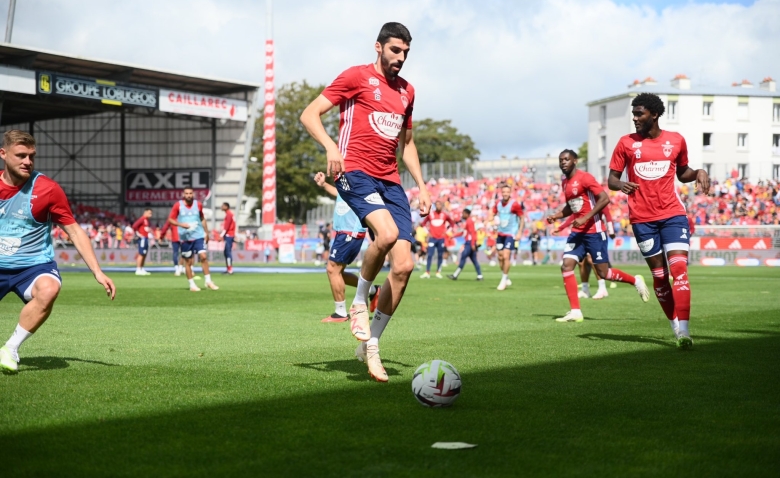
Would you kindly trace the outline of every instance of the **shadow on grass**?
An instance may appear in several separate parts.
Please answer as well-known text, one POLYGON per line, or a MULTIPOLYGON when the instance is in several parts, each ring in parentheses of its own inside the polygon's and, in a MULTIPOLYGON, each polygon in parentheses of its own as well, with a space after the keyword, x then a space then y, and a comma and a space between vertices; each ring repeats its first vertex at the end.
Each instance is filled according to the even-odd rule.
MULTIPOLYGON (((311 363, 304 363, 294 364, 295 366, 314 370, 322 372, 338 372, 346 374, 346 379, 354 381, 375 381, 368 374, 366 365, 356 359, 340 360, 311 363)), ((404 368, 409 368, 413 366, 390 360, 381 360, 389 377, 400 376, 401 372, 397 369, 387 365, 392 364, 398 365, 404 368)))
POLYGON ((98 361, 68 357, 41 356, 43 357, 22 357, 20 363, 23 368, 20 368, 19 373, 36 372, 36 371, 49 370, 64 369, 69 367, 71 362, 76 362, 92 364, 113 367, 120 365, 98 361))
MULTIPOLYGON (((780 335, 707 342, 696 348, 697 353, 679 353, 666 347, 623 354, 471 372, 466 364, 458 365, 463 377, 463 393, 452 409, 428 409, 419 405, 411 394, 409 381, 396 378, 386 384, 348 383, 340 390, 165 412, 156 415, 98 420, 1 435, 0 459, 8 476, 221 476, 437 476, 775 476, 780 465, 780 335), (480 446, 467 452, 430 449, 435 441, 466 441, 480 446)), ((349 360, 297 365, 316 370, 363 374, 363 365, 349 360)), ((203 372, 176 370, 171 383, 203 372)), ((624 336, 592 334, 583 338, 626 340, 624 336)))
POLYGON ((601 334, 592 333, 590 334, 585 334, 579 335, 576 337, 592 340, 605 340, 625 342, 644 343, 648 343, 665 346, 666 347, 676 347, 670 340, 665 340, 657 338, 636 336, 632 335, 601 334))

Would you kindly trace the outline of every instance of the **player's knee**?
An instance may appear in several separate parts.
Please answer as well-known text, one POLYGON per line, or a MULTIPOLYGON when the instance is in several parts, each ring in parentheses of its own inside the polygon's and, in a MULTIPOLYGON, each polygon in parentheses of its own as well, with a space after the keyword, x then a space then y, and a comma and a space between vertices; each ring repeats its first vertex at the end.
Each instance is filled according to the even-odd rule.
POLYGON ((374 242, 379 249, 384 253, 389 252, 395 244, 397 240, 398 234, 398 230, 396 226, 392 224, 392 227, 389 227, 382 231, 377 231, 374 242))
POLYGON ((59 282, 52 278, 47 277, 43 277, 36 282, 32 292, 32 298, 40 303, 45 307, 51 307, 58 296, 61 287, 59 282))
POLYGON ((394 258, 391 268, 391 272, 395 275, 399 277, 403 277, 408 278, 414 270, 414 262, 411 256, 403 259, 394 258))

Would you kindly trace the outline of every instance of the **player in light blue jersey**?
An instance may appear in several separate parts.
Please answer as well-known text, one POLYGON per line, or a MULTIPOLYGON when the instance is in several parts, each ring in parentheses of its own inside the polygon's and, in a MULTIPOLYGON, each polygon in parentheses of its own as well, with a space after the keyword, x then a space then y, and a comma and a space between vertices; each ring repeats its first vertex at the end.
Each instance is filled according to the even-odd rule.
POLYGON ((208 226, 202 211, 202 203, 194 198, 194 191, 190 186, 183 190, 183 199, 174 204, 168 219, 169 224, 178 228, 178 232, 181 243, 181 255, 184 261, 185 270, 191 291, 196 292, 201 290, 195 283, 192 269, 195 256, 198 255, 203 271, 206 287, 212 290, 219 290, 212 280, 210 275, 207 252, 208 234, 208 226))
MULTIPOLYGON (((360 252, 367 230, 362 225, 358 217, 343 200, 334 186, 326 182, 326 175, 319 171, 314 178, 315 182, 330 195, 335 197, 336 201, 332 225, 332 229, 336 232, 336 237, 331 246, 326 269, 335 304, 335 312, 321 321, 324 322, 344 322, 349 319, 345 301, 345 285, 357 287, 358 281, 358 276, 345 270, 347 266, 355 260, 360 252)), ((370 307, 371 313, 375 310, 379 291, 382 287, 372 285, 369 291, 370 307)))
POLYGON ((522 203, 511 198, 511 188, 508 184, 503 184, 500 189, 501 193, 501 200, 494 205, 491 211, 490 223, 498 219, 497 229, 498 233, 496 243, 499 261, 503 274, 497 290, 504 290, 512 284, 509 278, 509 272, 511 265, 511 254, 515 249, 521 238, 524 226, 523 208, 522 203))
POLYGON ((0 300, 12 291, 25 303, 21 311, 16 329, 0 351, 0 368, 5 373, 17 373, 19 361, 18 348, 48 319, 61 288, 61 279, 55 260, 51 234, 52 223, 58 223, 67 234, 86 264, 112 300, 115 296, 115 287, 112 281, 101 271, 89 238, 73 217, 68 201, 61 187, 54 181, 34 170, 36 147, 35 139, 29 134, 16 129, 4 133, 0 157, 5 161, 5 168, 0 175, 0 300))

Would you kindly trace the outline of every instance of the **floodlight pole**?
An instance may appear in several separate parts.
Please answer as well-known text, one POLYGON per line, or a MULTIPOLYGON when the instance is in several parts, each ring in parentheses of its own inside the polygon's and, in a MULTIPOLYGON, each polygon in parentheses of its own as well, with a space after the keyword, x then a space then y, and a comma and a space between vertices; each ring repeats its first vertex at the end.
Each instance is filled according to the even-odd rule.
POLYGON ((15 12, 16 0, 9 0, 9 7, 7 21, 5 36, 5 43, 11 43, 12 34, 14 19, 15 12))

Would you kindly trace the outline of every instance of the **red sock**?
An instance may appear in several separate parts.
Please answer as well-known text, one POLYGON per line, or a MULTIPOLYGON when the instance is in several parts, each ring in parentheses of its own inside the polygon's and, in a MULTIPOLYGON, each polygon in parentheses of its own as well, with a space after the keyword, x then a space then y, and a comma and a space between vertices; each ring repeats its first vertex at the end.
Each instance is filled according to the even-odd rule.
POLYGON ((676 315, 679 320, 689 320, 690 314, 691 292, 687 272, 687 255, 674 255, 669 258, 668 262, 673 280, 673 284, 672 288, 675 305, 675 311, 676 315))
POLYGON ((651 269, 653 277, 654 289, 657 298, 665 314, 669 320, 673 320, 675 316, 675 301, 672 289, 669 282, 668 270, 665 268, 651 269))
POLYGON ((627 283, 631 285, 635 285, 635 277, 622 271, 618 269, 613 268, 609 268, 606 279, 615 282, 620 282, 627 283))
POLYGON ((573 271, 562 272, 564 284, 567 296, 569 300, 571 309, 580 309, 580 305, 579 301, 578 294, 577 282, 573 271))

